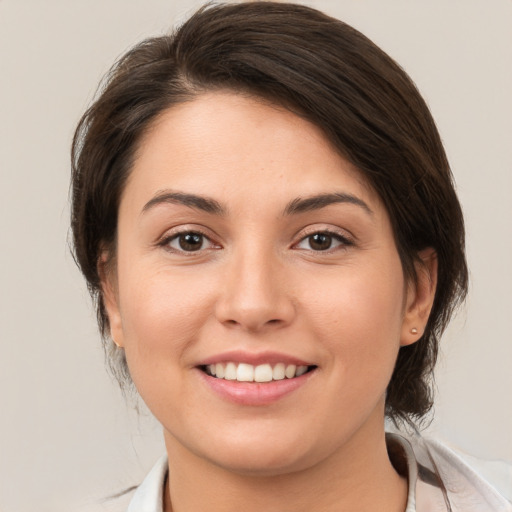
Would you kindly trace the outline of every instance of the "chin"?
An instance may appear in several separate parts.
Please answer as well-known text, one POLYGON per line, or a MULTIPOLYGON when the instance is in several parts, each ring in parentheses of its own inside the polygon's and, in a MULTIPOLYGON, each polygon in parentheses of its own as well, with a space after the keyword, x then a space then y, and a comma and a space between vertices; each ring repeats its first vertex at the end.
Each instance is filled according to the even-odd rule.
POLYGON ((296 432, 290 432, 289 428, 284 432, 277 428, 269 430, 261 426, 258 430, 249 428, 245 430, 240 428, 228 428, 216 430, 213 436, 211 431, 205 436, 187 436, 188 439, 174 439, 190 453, 210 464, 236 474, 259 476, 274 476, 303 470, 314 464, 322 448, 296 432))
POLYGON ((282 450, 278 453, 273 450, 260 446, 252 447, 220 456, 213 455, 210 462, 227 471, 241 475, 245 475, 267 477, 275 476, 297 472, 308 468, 311 464, 310 457, 303 453, 297 453, 297 450, 290 450, 286 452, 282 450))
POLYGON ((321 461, 329 450, 323 443, 318 442, 303 433, 295 432, 291 428, 286 431, 262 432, 244 436, 229 436, 212 446, 221 447, 214 452, 210 450, 206 455, 215 465, 239 474, 259 476, 273 476, 300 471, 315 465, 321 461))

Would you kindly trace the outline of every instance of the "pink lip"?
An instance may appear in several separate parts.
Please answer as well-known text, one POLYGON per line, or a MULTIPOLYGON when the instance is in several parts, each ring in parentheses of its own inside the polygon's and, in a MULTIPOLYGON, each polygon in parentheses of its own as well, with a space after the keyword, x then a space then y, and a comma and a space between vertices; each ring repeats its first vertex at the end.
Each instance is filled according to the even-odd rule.
POLYGON ((211 390, 225 400, 237 404, 249 406, 260 406, 272 404, 292 393, 304 385, 312 376, 315 372, 309 372, 298 377, 264 383, 248 382, 241 382, 216 378, 209 375, 197 367, 196 370, 203 381, 211 390))
POLYGON ((211 364, 233 362, 250 364, 256 366, 260 364, 266 364, 274 365, 280 363, 289 364, 293 364, 297 366, 310 366, 314 363, 304 361, 289 355, 269 351, 256 353, 250 353, 245 351, 235 350, 233 351, 224 352, 208 358, 198 363, 198 366, 206 366, 211 364))

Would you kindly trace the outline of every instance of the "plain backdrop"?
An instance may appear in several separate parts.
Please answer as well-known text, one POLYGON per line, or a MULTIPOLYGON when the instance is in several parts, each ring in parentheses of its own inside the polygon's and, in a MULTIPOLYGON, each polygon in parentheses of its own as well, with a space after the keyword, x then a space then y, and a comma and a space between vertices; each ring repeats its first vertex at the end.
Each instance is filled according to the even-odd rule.
MULTIPOLYGON (((96 510, 97 499, 138 483, 163 450, 160 428, 143 409, 138 415, 106 373, 100 341, 86 288, 68 252, 69 146, 75 124, 93 96, 100 77, 123 51, 146 36, 162 34, 193 11, 201 3, 189 0, 0 0, 0 512, 96 510)), ((446 146, 466 216, 471 285, 469 301, 444 337, 437 376, 438 395, 435 420, 427 431, 479 457, 512 460, 512 4, 511 0, 317 0, 310 4, 351 23, 381 46, 408 71, 428 101, 446 146)))

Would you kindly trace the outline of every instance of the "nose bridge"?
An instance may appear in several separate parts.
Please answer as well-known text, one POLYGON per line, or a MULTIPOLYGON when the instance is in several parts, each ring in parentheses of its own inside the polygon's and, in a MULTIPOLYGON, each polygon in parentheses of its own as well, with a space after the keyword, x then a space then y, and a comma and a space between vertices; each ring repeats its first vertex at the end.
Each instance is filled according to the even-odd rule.
POLYGON ((294 313, 293 302, 288 288, 280 259, 273 246, 266 241, 259 242, 254 239, 250 239, 234 248, 227 264, 224 285, 217 308, 217 316, 221 322, 253 331, 269 326, 282 326, 290 322, 294 313))

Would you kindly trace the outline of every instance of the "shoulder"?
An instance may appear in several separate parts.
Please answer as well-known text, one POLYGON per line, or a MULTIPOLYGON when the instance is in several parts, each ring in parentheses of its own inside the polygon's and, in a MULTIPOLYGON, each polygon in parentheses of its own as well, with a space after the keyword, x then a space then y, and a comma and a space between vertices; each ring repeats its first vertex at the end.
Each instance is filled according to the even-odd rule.
POLYGON ((437 494, 442 497, 446 505, 446 510, 460 510, 466 512, 512 512, 512 465, 502 461, 484 461, 461 453, 434 439, 425 438, 418 435, 408 436, 392 434, 392 438, 401 443, 408 455, 408 460, 413 456, 417 467, 416 500, 418 505, 417 512, 421 512, 420 503, 437 494))
POLYGON ((503 461, 487 461, 463 454, 434 439, 426 439, 424 444, 437 469, 442 480, 455 502, 479 503, 482 511, 486 505, 489 511, 512 511, 512 465, 503 461))

